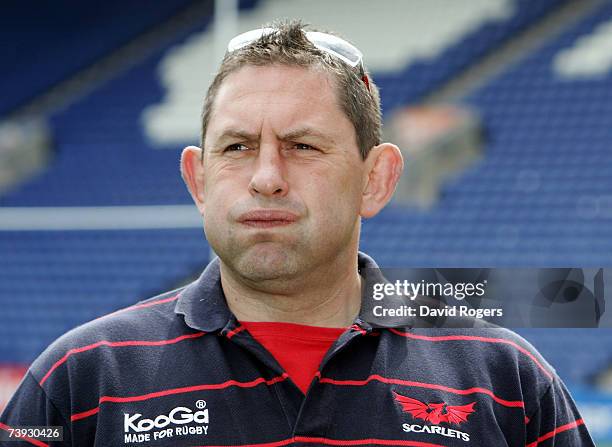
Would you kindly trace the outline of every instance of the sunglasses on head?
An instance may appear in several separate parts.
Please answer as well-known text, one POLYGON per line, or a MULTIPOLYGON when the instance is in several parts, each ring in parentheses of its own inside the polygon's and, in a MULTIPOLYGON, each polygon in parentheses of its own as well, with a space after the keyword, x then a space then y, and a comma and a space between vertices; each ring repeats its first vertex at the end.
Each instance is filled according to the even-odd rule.
MULTIPOLYGON (((315 47, 339 59, 349 66, 358 69, 360 77, 366 86, 369 92, 370 90, 369 81, 363 65, 363 56, 360 50, 345 40, 333 35, 325 33, 313 31, 308 31, 303 34, 315 47)), ((227 51, 232 52, 240 49, 256 41, 263 36, 275 33, 277 30, 273 28, 260 28, 242 33, 231 39, 228 44, 227 51)))

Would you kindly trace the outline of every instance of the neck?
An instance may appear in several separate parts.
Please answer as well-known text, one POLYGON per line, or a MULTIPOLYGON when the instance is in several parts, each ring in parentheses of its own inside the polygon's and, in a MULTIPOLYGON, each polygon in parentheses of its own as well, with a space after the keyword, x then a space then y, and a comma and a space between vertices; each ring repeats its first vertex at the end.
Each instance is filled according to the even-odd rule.
POLYGON ((297 279, 281 279, 282 285, 276 288, 274 284, 258 285, 248 283, 221 261, 221 283, 230 309, 240 321, 254 321, 284 322, 324 327, 347 327, 353 322, 359 312, 361 304, 361 278, 358 272, 357 253, 356 249, 349 253, 342 255, 310 272, 302 275, 297 279))

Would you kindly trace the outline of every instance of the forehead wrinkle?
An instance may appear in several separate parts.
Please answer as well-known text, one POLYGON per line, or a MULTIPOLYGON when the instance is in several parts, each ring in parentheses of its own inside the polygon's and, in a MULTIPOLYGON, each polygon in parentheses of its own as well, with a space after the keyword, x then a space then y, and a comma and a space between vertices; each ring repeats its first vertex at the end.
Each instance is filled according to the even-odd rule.
MULTIPOLYGON (((269 73, 270 67, 246 66, 228 76, 221 87, 211 114, 211 123, 221 117, 221 123, 227 119, 228 115, 232 116, 231 121, 221 125, 222 130, 211 135, 217 145, 221 144, 223 139, 238 138, 244 141, 259 141, 266 126, 265 122, 271 121, 273 117, 267 116, 273 106, 286 104, 297 110, 298 116, 293 113, 283 115, 284 124, 276 122, 274 126, 278 129, 271 129, 279 140, 284 141, 299 139, 300 137, 311 136, 331 145, 338 146, 340 136, 331 129, 326 128, 328 119, 318 122, 309 123, 303 121, 320 118, 318 114, 308 117, 304 116, 303 106, 294 103, 295 96, 288 93, 287 98, 272 94, 283 84, 281 95, 287 92, 292 92, 295 87, 292 83, 297 81, 294 77, 281 73, 273 73, 273 84, 270 91, 263 87, 268 87, 269 82, 251 83, 254 78, 260 79, 252 73, 247 73, 246 70, 265 70, 269 73), (245 101, 251 106, 256 105, 264 105, 267 113, 263 120, 255 125, 261 129, 246 128, 240 121, 252 119, 252 114, 245 115, 245 101), (248 75, 246 81, 240 78, 248 75), (240 83, 236 82, 239 77, 240 83), (280 124, 281 128, 276 127, 280 124)), ((308 80, 314 75, 319 75, 317 80, 319 93, 316 97, 316 104, 330 112, 336 111, 350 122, 345 110, 341 107, 337 82, 331 74, 322 71, 317 67, 307 67, 279 66, 275 68, 283 70, 294 69, 309 73, 308 80)))
POLYGON ((225 138, 237 138, 250 141, 255 141, 260 139, 260 133, 256 133, 248 131, 244 129, 230 127, 223 130, 216 139, 221 140, 225 138))

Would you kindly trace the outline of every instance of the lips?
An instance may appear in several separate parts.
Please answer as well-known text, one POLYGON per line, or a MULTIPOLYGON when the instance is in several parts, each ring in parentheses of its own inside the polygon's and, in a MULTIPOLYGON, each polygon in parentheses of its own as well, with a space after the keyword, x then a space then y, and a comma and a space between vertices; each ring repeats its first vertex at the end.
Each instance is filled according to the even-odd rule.
POLYGON ((245 213, 239 216, 238 221, 243 224, 251 227, 260 228, 267 228, 279 226, 289 225, 297 221, 298 216, 290 212, 282 210, 253 210, 245 213))

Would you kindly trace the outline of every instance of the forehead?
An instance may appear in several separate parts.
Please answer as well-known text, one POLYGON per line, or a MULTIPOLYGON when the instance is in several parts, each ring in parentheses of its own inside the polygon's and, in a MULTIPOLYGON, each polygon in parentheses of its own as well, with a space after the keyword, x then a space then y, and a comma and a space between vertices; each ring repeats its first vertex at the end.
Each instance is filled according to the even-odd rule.
POLYGON ((253 66, 247 65, 228 75, 221 85, 214 101, 206 135, 214 138, 215 134, 231 127, 239 127, 252 132, 259 132, 265 126, 280 134, 288 129, 306 126, 311 127, 347 144, 356 144, 355 129, 339 104, 336 86, 330 75, 315 68, 279 65, 263 66, 253 66))

